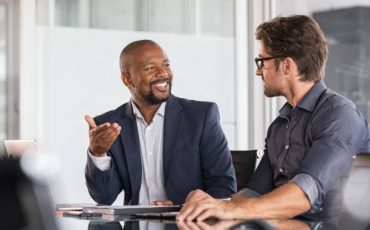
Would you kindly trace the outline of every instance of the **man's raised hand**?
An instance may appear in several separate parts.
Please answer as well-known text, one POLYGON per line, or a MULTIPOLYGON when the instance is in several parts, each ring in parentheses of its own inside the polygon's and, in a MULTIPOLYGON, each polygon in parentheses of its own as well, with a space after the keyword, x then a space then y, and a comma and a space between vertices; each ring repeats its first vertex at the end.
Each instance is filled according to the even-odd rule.
POLYGON ((110 124, 112 123, 105 123, 98 126, 96 124, 94 120, 91 116, 87 115, 85 115, 85 119, 89 126, 89 152, 95 156, 103 156, 111 147, 113 143, 119 135, 121 130, 121 126, 120 126, 116 123, 110 124))

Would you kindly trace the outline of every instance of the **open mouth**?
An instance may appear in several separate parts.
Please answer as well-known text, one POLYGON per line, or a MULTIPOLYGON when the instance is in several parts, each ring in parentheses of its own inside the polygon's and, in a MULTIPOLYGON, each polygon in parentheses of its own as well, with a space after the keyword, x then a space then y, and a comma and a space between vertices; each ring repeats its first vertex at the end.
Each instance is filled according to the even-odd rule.
POLYGON ((159 80, 151 83, 151 87, 152 87, 157 90, 163 92, 168 90, 169 84, 169 80, 167 79, 162 79, 164 80, 159 80))

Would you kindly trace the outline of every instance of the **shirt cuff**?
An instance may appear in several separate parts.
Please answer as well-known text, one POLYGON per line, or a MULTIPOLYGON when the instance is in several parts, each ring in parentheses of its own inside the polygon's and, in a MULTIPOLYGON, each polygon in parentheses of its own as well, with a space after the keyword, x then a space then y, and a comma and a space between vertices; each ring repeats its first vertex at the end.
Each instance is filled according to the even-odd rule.
POLYGON ((311 206, 312 209, 316 209, 315 204, 316 201, 318 197, 318 189, 315 181, 311 175, 304 173, 299 173, 301 174, 297 174, 290 182, 292 182, 298 185, 304 192, 307 196, 310 202, 311 206))
POLYGON ((102 156, 101 157, 97 157, 91 154, 89 150, 87 150, 89 156, 92 161, 97 168, 102 171, 105 171, 109 169, 111 165, 111 157, 106 155, 106 153, 102 156))

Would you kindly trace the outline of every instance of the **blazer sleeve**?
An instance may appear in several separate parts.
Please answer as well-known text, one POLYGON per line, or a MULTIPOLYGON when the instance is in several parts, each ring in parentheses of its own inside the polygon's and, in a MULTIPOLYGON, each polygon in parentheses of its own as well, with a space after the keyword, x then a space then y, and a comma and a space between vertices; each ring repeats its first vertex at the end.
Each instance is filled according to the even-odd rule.
MULTIPOLYGON (((99 204, 107 205, 111 205, 116 199, 119 194, 123 189, 123 187, 117 172, 115 168, 115 164, 112 158, 111 166, 108 170, 102 171, 96 167, 91 159, 87 154, 87 162, 85 168, 85 175, 86 183, 89 193, 93 200, 99 204)), ((112 157, 112 155, 113 154, 108 150, 107 155, 112 157)), ((101 122, 95 118, 96 123, 99 125, 101 122)))
POLYGON ((200 143, 200 153, 204 186, 207 193, 216 198, 226 198, 236 192, 236 182, 235 173, 230 152, 227 141, 220 124, 220 117, 217 105, 213 103, 211 103, 207 111, 206 118, 204 123, 203 134, 200 143))

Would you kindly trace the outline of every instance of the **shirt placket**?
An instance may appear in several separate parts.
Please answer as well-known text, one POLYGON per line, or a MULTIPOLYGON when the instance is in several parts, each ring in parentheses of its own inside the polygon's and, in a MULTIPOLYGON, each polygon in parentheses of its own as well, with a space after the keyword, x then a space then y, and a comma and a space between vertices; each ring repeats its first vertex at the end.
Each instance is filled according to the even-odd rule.
POLYGON ((289 151, 290 145, 290 136, 292 125, 291 119, 287 118, 286 121, 288 121, 284 124, 285 126, 284 144, 284 146, 282 152, 279 157, 279 172, 283 174, 284 174, 286 170, 284 167, 284 162, 289 151))
POLYGON ((144 134, 146 139, 145 143, 146 153, 147 171, 147 187, 149 196, 149 200, 150 202, 154 200, 155 200, 155 196, 154 192, 156 187, 155 184, 156 179, 155 176, 155 172, 154 145, 154 119, 153 122, 145 128, 144 134))

